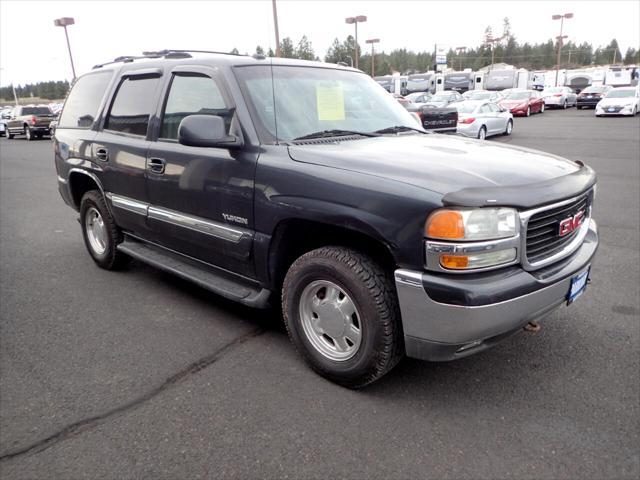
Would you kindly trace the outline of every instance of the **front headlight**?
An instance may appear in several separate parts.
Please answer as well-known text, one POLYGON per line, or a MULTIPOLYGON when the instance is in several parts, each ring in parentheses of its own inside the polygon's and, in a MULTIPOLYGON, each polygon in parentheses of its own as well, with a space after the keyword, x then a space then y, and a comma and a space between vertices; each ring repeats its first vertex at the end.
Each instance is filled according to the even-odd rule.
POLYGON ((435 271, 475 271, 497 268, 515 263, 518 259, 519 239, 519 221, 516 210, 509 208, 484 208, 470 209, 445 208, 434 211, 428 218, 425 225, 425 238, 426 268, 435 271))
POLYGON ((425 236, 432 239, 473 241, 499 239, 515 236, 517 232, 516 211, 511 208, 481 208, 477 209, 438 209, 429 216, 425 225, 425 236))

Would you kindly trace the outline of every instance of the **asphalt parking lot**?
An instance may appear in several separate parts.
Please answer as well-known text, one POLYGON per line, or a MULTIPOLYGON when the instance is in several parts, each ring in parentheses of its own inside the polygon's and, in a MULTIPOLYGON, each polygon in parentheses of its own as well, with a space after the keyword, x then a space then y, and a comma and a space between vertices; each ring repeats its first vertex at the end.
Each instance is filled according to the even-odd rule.
POLYGON ((640 266, 638 214, 640 210, 640 118, 595 118, 592 110, 569 109, 515 120, 514 136, 487 140, 536 148, 586 162, 598 171, 599 185, 595 216, 600 228, 601 244, 588 292, 571 307, 563 307, 547 318, 540 333, 520 333, 489 351, 452 363, 432 364, 406 360, 380 382, 362 391, 345 390, 312 373, 295 353, 276 315, 237 306, 194 286, 137 263, 124 272, 106 272, 96 267, 84 249, 75 213, 58 196, 50 141, 0 140, 0 475, 3 479, 74 478, 429 478, 634 479, 640 476, 640 266))

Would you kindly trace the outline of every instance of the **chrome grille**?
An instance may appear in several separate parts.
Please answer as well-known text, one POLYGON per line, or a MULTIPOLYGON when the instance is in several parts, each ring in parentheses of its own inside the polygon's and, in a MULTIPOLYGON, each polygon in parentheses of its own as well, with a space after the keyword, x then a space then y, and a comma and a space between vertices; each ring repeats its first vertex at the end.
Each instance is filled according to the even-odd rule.
POLYGON ((538 212, 531 216, 527 224, 526 235, 526 259, 529 264, 534 265, 560 252, 572 242, 581 229, 577 229, 566 235, 560 237, 560 222, 575 215, 583 209, 585 217, 583 223, 589 221, 592 196, 589 192, 566 204, 538 212))

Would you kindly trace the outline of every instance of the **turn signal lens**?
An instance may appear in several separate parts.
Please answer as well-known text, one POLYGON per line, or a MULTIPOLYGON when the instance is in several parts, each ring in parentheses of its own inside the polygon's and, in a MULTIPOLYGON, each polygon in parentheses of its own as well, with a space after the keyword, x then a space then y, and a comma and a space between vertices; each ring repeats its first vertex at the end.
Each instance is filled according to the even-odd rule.
POLYGON ((445 268, 452 269, 464 269, 468 267, 469 261, 469 256, 445 255, 440 256, 440 264, 445 268))
POLYGON ((451 239, 464 239, 465 233, 463 218, 461 212, 452 210, 438 210, 430 216, 427 222, 425 230, 426 236, 430 238, 451 239))
POLYGON ((517 253, 515 248, 508 248, 510 249, 486 252, 482 252, 464 255, 454 255, 444 254, 440 256, 440 262, 443 267, 449 269, 467 269, 484 268, 513 262, 516 258, 517 253))

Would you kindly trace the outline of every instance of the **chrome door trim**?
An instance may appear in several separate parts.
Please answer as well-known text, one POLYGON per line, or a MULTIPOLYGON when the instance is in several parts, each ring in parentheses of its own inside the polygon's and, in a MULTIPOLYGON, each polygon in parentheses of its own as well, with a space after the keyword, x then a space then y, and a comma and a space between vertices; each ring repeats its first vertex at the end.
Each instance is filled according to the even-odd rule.
POLYGON ((198 217, 183 214, 179 212, 154 206, 148 207, 148 218, 165 222, 177 226, 222 239, 234 243, 239 243, 242 238, 245 234, 242 230, 238 230, 216 222, 211 221, 198 217))
POLYGON ((107 193, 106 196, 111 202, 112 206, 121 209, 144 216, 148 216, 149 204, 132 199, 131 198, 113 194, 111 193, 107 193))
POLYGON ((240 242, 247 233, 246 231, 230 227, 226 225, 199 217, 188 215, 172 210, 155 206, 127 197, 107 192, 106 196, 114 207, 144 216, 149 219, 160 221, 225 240, 236 244, 240 242))

